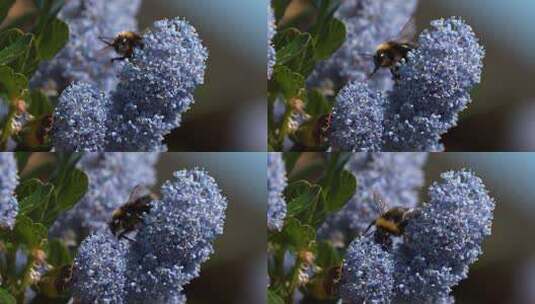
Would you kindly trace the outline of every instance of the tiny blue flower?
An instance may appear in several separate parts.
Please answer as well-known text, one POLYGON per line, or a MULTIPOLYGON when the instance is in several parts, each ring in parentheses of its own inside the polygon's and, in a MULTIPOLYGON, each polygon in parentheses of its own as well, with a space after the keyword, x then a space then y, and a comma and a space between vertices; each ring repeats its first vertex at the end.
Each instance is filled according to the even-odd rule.
POLYGON ((273 71, 273 67, 276 61, 276 52, 272 42, 274 35, 275 37, 276 30, 275 19, 272 7, 268 7, 267 35, 268 33, 267 40, 268 49, 267 58, 267 75, 268 79, 270 79, 273 71))
POLYGON ((112 112, 113 119, 112 123, 108 149, 114 151, 141 151, 164 150, 162 145, 163 137, 179 126, 181 121, 181 114, 189 109, 194 100, 192 94, 195 88, 204 82, 204 75, 208 53, 193 26, 180 18, 156 21, 151 29, 143 35, 144 48, 136 50, 134 56, 126 64, 120 75, 120 82, 112 97, 113 101, 112 112))
POLYGON ((106 138, 107 128, 106 123, 109 119, 109 110, 110 102, 107 96, 91 85, 84 83, 74 83, 67 88, 60 97, 53 115, 54 122, 51 134, 54 147, 58 151, 78 152, 81 151, 100 151, 106 144, 106 138))
POLYGON ((72 292, 75 299, 81 303, 109 303, 120 304, 127 303, 125 300, 125 289, 126 279, 125 272, 127 264, 126 256, 128 253, 128 244, 122 241, 117 240, 108 230, 104 229, 96 232, 92 234, 83 241, 78 249, 78 254, 74 261, 72 287, 72 292))
POLYGON ((345 256, 341 295, 347 302, 358 303, 364 301, 374 303, 414 303, 419 304, 442 303, 453 303, 454 299, 451 295, 451 288, 467 277, 469 266, 477 260, 482 252, 481 246, 484 239, 490 235, 495 203, 488 193, 481 180, 468 170, 463 170, 456 172, 446 172, 441 175, 442 180, 433 184, 429 189, 429 203, 416 208, 410 213, 407 226, 401 238, 393 238, 396 242, 384 243, 375 237, 377 232, 364 234, 352 242, 345 256))
POLYGON ((283 226, 287 211, 286 204, 283 193, 287 185, 286 169, 282 158, 282 154, 278 152, 268 152, 268 169, 267 173, 268 191, 268 203, 267 222, 269 230, 281 230, 283 226))
POLYGON ((131 281, 128 288, 128 296, 135 302, 141 299, 152 299, 158 301, 163 301, 168 298, 177 297, 176 292, 180 291, 181 287, 199 275, 201 264, 205 262, 213 252, 213 242, 215 238, 223 233, 223 228, 227 201, 213 178, 204 171, 199 169, 176 171, 173 178, 161 187, 161 199, 152 203, 150 213, 145 216, 143 225, 140 229, 132 246, 132 253, 129 258, 129 276, 131 281))
POLYGON ((335 105, 332 112, 332 120, 331 129, 329 133, 329 139, 331 147, 335 150, 359 152, 357 151, 379 151, 383 148, 384 118, 384 109, 386 102, 385 96, 381 93, 369 89, 367 84, 355 82, 350 84, 341 90, 337 96, 335 105))
POLYGON ((381 245, 376 243, 372 238, 361 238, 353 241, 347 249, 344 261, 341 284, 339 289, 340 297, 348 303, 363 303, 386 304, 390 303, 392 298, 394 287, 394 260, 390 252, 385 251, 381 245))
POLYGON ((491 228, 495 203, 488 193, 482 181, 470 171, 463 170, 458 172, 449 171, 441 175, 442 180, 433 184, 429 189, 428 194, 430 201, 422 206, 414 217, 409 222, 406 228, 404 241, 398 250, 396 278, 396 291, 399 296, 414 303, 419 299, 434 299, 447 298, 451 292, 451 288, 467 277, 469 266, 476 261, 482 253, 482 241, 491 234, 491 228))
POLYGON ((9 152, 0 153, 0 228, 12 229, 15 224, 15 220, 19 209, 18 202, 14 194, 16 188, 18 184, 17 164, 13 153, 9 152))
POLYGON ((456 125, 459 113, 465 109, 470 100, 470 90, 480 82, 484 52, 471 28, 460 19, 454 17, 431 22, 432 28, 423 32, 418 41, 419 46, 408 54, 407 59, 399 64, 399 76, 393 89, 384 100, 377 93, 373 93, 366 85, 351 83, 342 90, 336 100, 333 115, 333 128, 329 136, 333 150, 355 151, 441 151, 445 148, 440 142, 442 135, 456 125))
POLYGON ((440 142, 440 136, 456 125, 459 113, 464 110, 471 101, 470 92, 473 87, 480 82, 485 52, 474 33, 471 27, 459 18, 452 18, 436 20, 431 23, 432 28, 423 32, 420 36, 418 41, 419 47, 409 53, 407 61, 400 65, 399 79, 392 93, 386 115, 386 149, 404 151, 441 151, 445 149, 440 142))
POLYGON ((192 94, 196 87, 204 82, 204 75, 208 53, 201 41, 194 27, 180 18, 157 21, 143 36, 144 48, 136 48, 132 58, 127 59, 119 75, 119 85, 107 97, 86 84, 73 85, 61 95, 60 100, 55 116, 53 139, 56 149, 61 150, 114 151, 165 151, 164 137, 174 129, 180 126, 182 113, 186 112, 194 102, 192 94))

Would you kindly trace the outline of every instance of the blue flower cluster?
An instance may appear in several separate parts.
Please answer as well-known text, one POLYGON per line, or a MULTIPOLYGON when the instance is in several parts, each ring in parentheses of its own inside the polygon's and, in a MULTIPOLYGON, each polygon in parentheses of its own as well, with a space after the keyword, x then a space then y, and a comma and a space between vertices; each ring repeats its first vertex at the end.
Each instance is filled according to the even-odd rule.
POLYGON ((14 194, 16 188, 18 184, 17 164, 13 153, 5 152, 0 154, 0 224, 0 228, 11 229, 15 226, 15 220, 19 209, 18 202, 14 194))
POLYGON ((267 62, 267 76, 270 80, 273 71, 273 67, 276 62, 276 52, 272 43, 272 40, 275 35, 276 31, 275 19, 272 7, 268 7, 268 12, 267 35, 267 62))
POLYGON ((420 152, 406 153, 384 153, 362 152, 353 154, 347 164, 346 169, 353 173, 357 181, 357 189, 354 195, 340 211, 329 216, 318 232, 321 237, 337 240, 343 235, 349 242, 355 237, 362 234, 369 224, 382 213, 376 200, 380 198, 388 208, 397 207, 413 208, 417 206, 419 192, 424 183, 424 173, 423 168, 427 159, 427 153, 420 152))
POLYGON ((151 202, 151 211, 146 215, 132 243, 115 238, 107 229, 98 230, 84 241, 80 247, 75 261, 73 294, 75 298, 88 303, 185 303, 186 299, 182 292, 183 286, 199 275, 201 264, 207 260, 214 250, 212 244, 216 237, 222 235, 227 201, 214 180, 202 169, 176 171, 172 180, 166 182, 161 188, 161 199, 151 202), (107 291, 103 293, 103 286, 109 286, 107 291))
POLYGON ((340 294, 345 301, 352 303, 452 303, 451 288, 467 277, 469 266, 476 261, 482 252, 481 247, 485 237, 490 235, 495 203, 488 193, 481 179, 468 171, 462 170, 457 172, 450 171, 442 174, 440 182, 435 182, 428 190, 429 202, 415 209, 411 214, 403 236, 394 242, 381 242, 376 237, 380 231, 365 234, 351 243, 345 256, 340 294))
POLYGON ((89 189, 83 198, 77 203, 75 207, 60 216, 56 221, 51 230, 52 234, 57 235, 64 233, 69 229, 77 233, 81 236, 100 229, 106 228, 112 212, 127 201, 130 193, 135 186, 140 185, 150 187, 155 183, 156 179, 155 165, 158 159, 158 153, 86 153, 79 162, 78 167, 88 175, 89 183, 89 189))
POLYGON ((106 48, 100 37, 115 37, 119 32, 127 30, 132 31, 137 31, 137 22, 135 18, 142 0, 67 0, 57 16, 69 25, 69 40, 66 46, 50 61, 42 63, 31 81, 33 87, 56 91, 61 93, 71 82, 82 81, 107 92, 111 91, 117 83, 117 75, 121 68, 121 64, 110 64, 110 59, 114 56, 113 49, 106 48))
POLYGON ((269 230, 281 230, 284 224, 284 220, 286 216, 287 208, 283 192, 287 185, 287 181, 285 165, 280 152, 268 152, 267 184, 268 190, 268 203, 267 222, 269 230))
POLYGON ((470 90, 481 81, 482 61, 485 53, 470 26, 460 19, 454 18, 436 20, 431 23, 432 28, 423 32, 418 39, 418 47, 409 53, 406 61, 399 64, 399 77, 391 92, 379 93, 367 83, 352 82, 345 87, 337 98, 333 111, 333 121, 329 138, 333 150, 352 151, 440 151, 445 150, 440 141, 443 134, 456 125, 459 113, 470 103, 470 90))
POLYGON ((108 114, 109 102, 105 95, 94 87, 86 83, 75 83, 66 89, 63 93, 60 101, 54 111, 54 121, 52 129, 52 134, 54 134, 54 145, 56 150, 63 151, 99 151, 105 146, 106 140, 106 128, 100 124, 109 120, 108 114), (88 128, 88 126, 100 126, 102 127, 88 128), (62 115, 69 112, 69 115, 62 115))
POLYGON ((54 115, 54 125, 51 139, 57 151, 165 151, 167 147, 163 144, 164 136, 180 126, 182 113, 188 110, 194 101, 192 94, 196 87, 204 82, 204 74, 208 54, 194 27, 184 20, 176 19, 157 21, 143 36, 144 47, 135 49, 133 57, 125 61, 119 76, 119 82, 115 90, 104 96, 91 83, 87 84, 74 83, 61 95, 54 115))
POLYGON ((391 89, 393 84, 389 71, 379 71, 372 79, 368 79, 368 75, 373 71, 374 67, 370 55, 375 53, 375 47, 384 42, 398 37, 401 31, 408 22, 415 11, 417 4, 417 0, 344 0, 334 15, 346 25, 346 42, 327 60, 318 65, 308 81, 312 85, 320 85, 328 79, 338 84, 343 84, 356 81, 363 82, 368 81, 371 87, 383 91, 391 89))

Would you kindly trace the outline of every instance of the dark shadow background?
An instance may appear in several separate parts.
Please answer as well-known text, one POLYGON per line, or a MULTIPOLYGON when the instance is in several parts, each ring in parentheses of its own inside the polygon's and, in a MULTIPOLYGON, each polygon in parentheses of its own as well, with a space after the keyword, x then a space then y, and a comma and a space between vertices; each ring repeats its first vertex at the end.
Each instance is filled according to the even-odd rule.
POLYGON ((266 276, 267 271, 265 262, 266 242, 266 204, 267 190, 266 171, 267 161, 265 153, 163 153, 157 166, 158 178, 158 186, 171 177, 172 173, 177 170, 199 167, 205 168, 216 180, 219 186, 228 199, 227 215, 223 235, 215 241, 215 252, 207 263, 203 264, 200 277, 193 280, 185 289, 189 304, 233 303, 238 304, 265 303, 266 296, 265 289, 267 285, 266 276))

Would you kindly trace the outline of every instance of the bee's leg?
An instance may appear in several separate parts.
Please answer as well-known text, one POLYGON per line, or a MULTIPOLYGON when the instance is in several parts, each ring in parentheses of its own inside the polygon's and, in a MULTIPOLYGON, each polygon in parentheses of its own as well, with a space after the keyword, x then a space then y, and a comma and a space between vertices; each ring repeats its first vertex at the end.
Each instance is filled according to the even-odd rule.
POLYGON ((123 238, 131 242, 134 242, 135 240, 131 238, 126 235, 127 231, 122 232, 120 235, 119 233, 118 239, 123 239, 123 238))
POLYGON ((374 219, 374 222, 373 220, 364 232, 363 234, 366 234, 371 228, 372 227, 375 225, 376 221, 374 219))
POLYGON ((129 57, 125 56, 122 56, 124 57, 120 57, 112 58, 111 61, 112 63, 116 61, 123 61, 129 57))
POLYGON ((375 76, 375 74, 379 71, 380 67, 381 66, 376 65, 373 71, 368 77, 369 78, 373 78, 371 77, 375 76))
POLYGON ((393 78, 396 83, 399 81, 400 77, 400 73, 399 71, 400 67, 397 65, 395 65, 391 67, 391 71, 393 78))

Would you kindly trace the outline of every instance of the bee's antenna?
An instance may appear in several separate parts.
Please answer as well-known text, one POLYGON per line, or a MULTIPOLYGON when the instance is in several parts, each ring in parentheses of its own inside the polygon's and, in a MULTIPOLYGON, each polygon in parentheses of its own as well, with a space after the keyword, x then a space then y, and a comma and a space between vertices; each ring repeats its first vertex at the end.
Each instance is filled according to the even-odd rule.
POLYGON ((369 53, 358 53, 358 55, 365 57, 372 58, 376 55, 369 53))
POLYGON ((373 71, 368 77, 368 78, 372 78, 377 73, 380 68, 378 65, 377 67, 375 67, 373 71))
POLYGON ((109 41, 109 38, 104 37, 100 36, 97 38, 107 45, 111 47, 112 46, 113 46, 112 42, 109 41))

